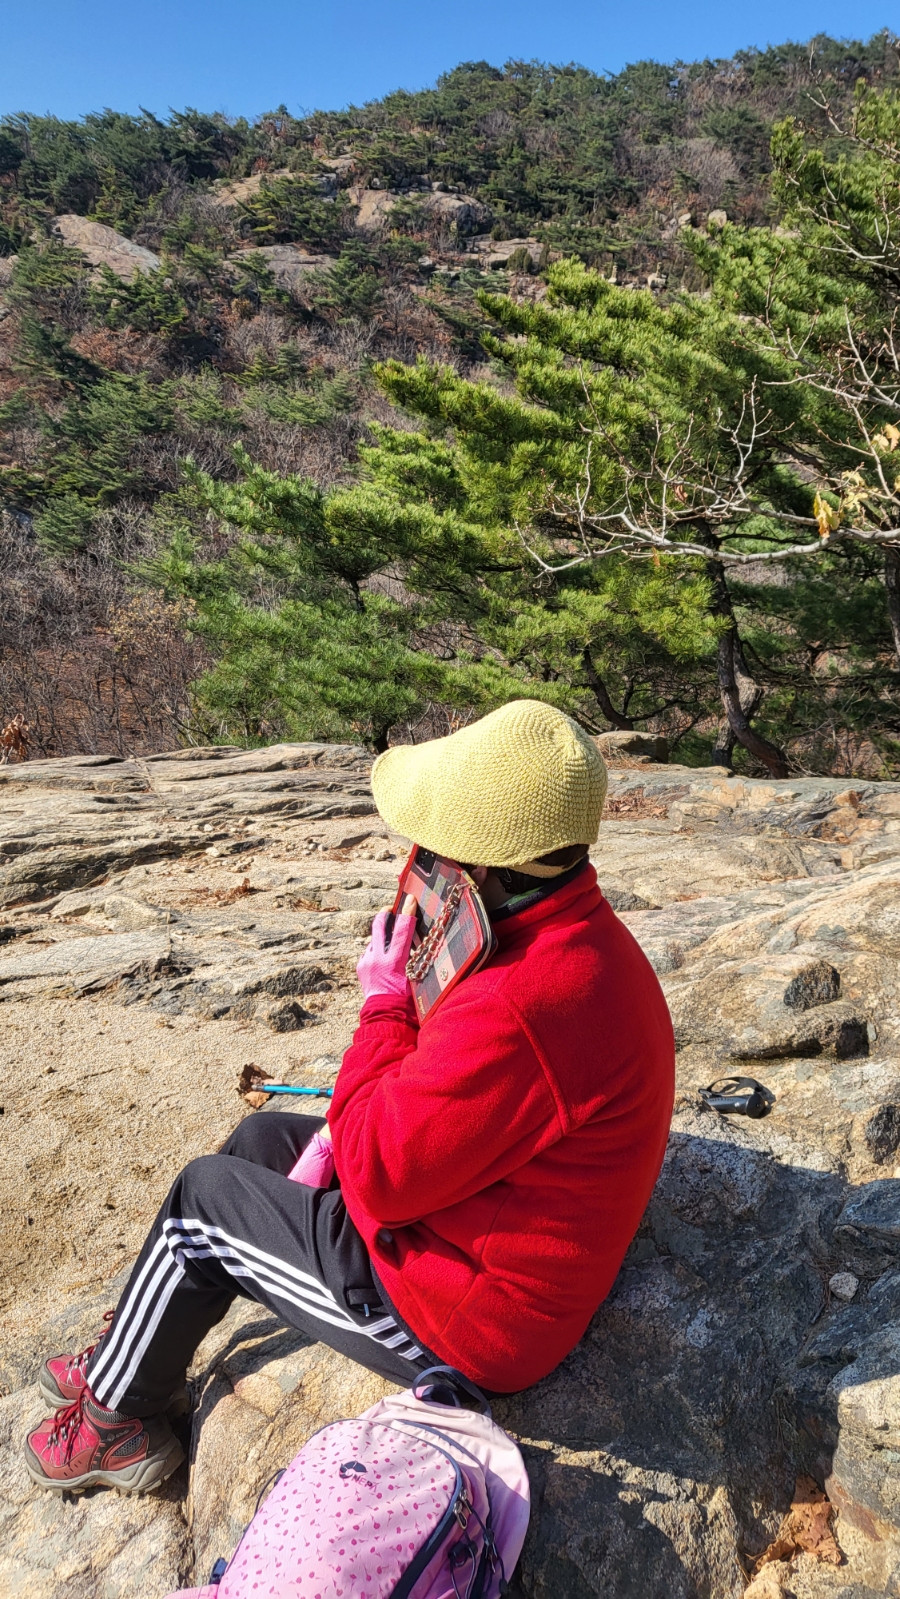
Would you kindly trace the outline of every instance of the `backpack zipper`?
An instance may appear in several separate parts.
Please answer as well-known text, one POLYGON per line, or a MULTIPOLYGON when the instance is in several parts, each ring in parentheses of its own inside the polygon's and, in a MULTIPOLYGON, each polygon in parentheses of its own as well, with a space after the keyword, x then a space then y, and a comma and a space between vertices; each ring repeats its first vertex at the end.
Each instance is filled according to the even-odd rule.
MULTIPOLYGON (((454 1519, 464 1531, 472 1508, 459 1464, 448 1451, 433 1443, 433 1448, 444 1457, 453 1469, 455 1477, 454 1491, 451 1504, 411 1562, 393 1589, 391 1599, 406 1599, 417 1581, 430 1563, 447 1534, 454 1519)), ((405 1429, 385 1424, 389 1429, 404 1433, 405 1429)))

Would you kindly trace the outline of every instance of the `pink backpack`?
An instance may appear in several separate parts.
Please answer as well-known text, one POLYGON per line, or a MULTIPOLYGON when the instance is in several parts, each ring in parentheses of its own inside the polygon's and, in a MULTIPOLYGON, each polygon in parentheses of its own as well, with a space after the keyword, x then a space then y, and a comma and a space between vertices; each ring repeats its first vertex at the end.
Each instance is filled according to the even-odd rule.
POLYGON ((437 1367, 423 1374, 413 1388, 380 1401, 357 1419, 335 1422, 316 1432, 283 1473, 246 1530, 231 1561, 218 1560, 208 1583, 168 1599, 495 1599, 509 1591, 508 1582, 520 1554, 529 1520, 529 1485, 522 1456, 512 1438, 494 1423, 483 1395, 450 1367, 437 1367), (462 1388, 479 1403, 480 1414, 461 1407, 455 1389, 462 1388))

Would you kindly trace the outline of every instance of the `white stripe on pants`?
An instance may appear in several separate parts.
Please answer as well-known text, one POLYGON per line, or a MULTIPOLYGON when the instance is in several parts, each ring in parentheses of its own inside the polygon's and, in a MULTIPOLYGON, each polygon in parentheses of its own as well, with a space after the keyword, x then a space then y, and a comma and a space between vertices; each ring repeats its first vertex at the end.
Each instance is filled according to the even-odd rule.
POLYGON ((313 1276, 197 1218, 169 1218, 163 1223, 163 1233, 138 1282, 119 1311, 100 1357, 91 1371, 91 1388, 98 1401, 113 1410, 124 1396, 173 1293, 184 1274, 184 1259, 217 1258, 231 1277, 251 1279, 279 1299, 296 1306, 318 1320, 383 1344, 411 1363, 423 1353, 388 1314, 371 1320, 371 1324, 359 1324, 339 1305, 330 1290, 313 1276), (148 1281, 149 1268, 163 1249, 165 1257, 148 1281))

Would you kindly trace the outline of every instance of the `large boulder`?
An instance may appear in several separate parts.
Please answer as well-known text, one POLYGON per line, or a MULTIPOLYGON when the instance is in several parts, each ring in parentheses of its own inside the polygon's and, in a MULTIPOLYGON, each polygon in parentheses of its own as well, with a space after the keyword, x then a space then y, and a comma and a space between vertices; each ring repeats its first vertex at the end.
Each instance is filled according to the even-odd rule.
POLYGON ((161 264, 160 257, 150 250, 133 242, 109 226, 75 214, 63 214, 54 219, 52 232, 68 247, 78 250, 94 268, 105 266, 125 281, 130 281, 136 273, 146 274, 158 269, 161 264))
POLYGON ((395 191, 373 188, 358 187, 350 190, 350 197, 356 209, 355 224, 362 233, 379 232, 386 223, 390 213, 403 197, 395 191))
POLYGON ((493 213, 488 205, 468 195, 435 192, 424 200, 426 208, 431 215, 439 219, 445 227, 453 227, 459 235, 470 235, 485 227, 489 227, 493 219, 493 213))
POLYGON ((524 237, 495 241, 489 235, 476 237, 472 242, 472 247, 478 258, 478 265, 488 270, 505 270, 512 255, 522 259, 522 252, 528 259, 532 270, 537 269, 541 262, 543 251, 543 245, 534 237, 524 237))
POLYGON ((472 196, 425 190, 401 194, 392 190, 359 187, 348 191, 356 209, 356 227, 363 232, 377 232, 388 224, 391 212, 402 201, 412 201, 418 208, 438 221, 446 228, 452 227, 459 235, 469 235, 490 224, 493 216, 490 208, 472 196))
POLYGON ((635 730, 619 730, 598 735, 595 740, 598 747, 605 758, 613 762, 624 757, 631 759, 644 759, 664 764, 668 762, 669 750, 668 741, 665 737, 635 730))
POLYGON ((325 270, 335 265, 335 257, 324 253, 314 254, 307 251, 301 246, 292 244, 280 244, 257 247, 237 252, 228 258, 228 265, 239 270, 244 266, 247 256, 262 259, 271 272, 277 284, 290 292, 296 291, 311 275, 325 270))

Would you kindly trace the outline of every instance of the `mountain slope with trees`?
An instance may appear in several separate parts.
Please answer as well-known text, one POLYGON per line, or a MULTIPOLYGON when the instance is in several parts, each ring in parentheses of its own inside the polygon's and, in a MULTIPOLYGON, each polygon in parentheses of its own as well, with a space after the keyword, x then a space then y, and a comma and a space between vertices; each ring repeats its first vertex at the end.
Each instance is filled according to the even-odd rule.
POLYGON ((462 65, 431 90, 297 121, 282 109, 251 124, 198 114, 3 119, 0 130, 0 472, 4 551, 0 617, 0 713, 25 715, 36 752, 159 747, 185 738, 257 742, 277 736, 361 737, 375 746, 440 730, 517 692, 550 696, 594 729, 640 725, 668 732, 684 760, 736 761, 749 770, 892 771, 900 749, 900 547, 889 538, 896 519, 893 238, 900 204, 896 42, 885 33, 854 47, 827 40, 673 68, 643 62, 610 79, 573 67, 462 65), (64 243, 82 216, 155 253, 130 277, 64 243))

